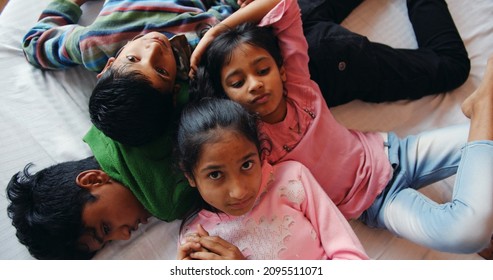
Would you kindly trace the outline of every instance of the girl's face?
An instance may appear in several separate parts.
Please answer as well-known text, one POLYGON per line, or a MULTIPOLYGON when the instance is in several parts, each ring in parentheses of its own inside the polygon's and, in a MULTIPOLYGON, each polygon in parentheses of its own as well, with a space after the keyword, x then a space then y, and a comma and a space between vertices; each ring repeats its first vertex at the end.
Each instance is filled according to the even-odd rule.
POLYGON ((258 113, 262 120, 268 123, 276 123, 282 121, 286 113, 286 102, 283 93, 283 84, 286 80, 286 75, 284 67, 279 68, 273 58, 265 49, 244 43, 233 51, 230 62, 224 65, 221 71, 221 83, 225 92, 230 99, 239 103, 251 112, 258 113))
POLYGON ((242 135, 236 132, 225 129, 220 129, 215 132, 218 136, 218 140, 213 143, 207 143, 202 146, 200 156, 197 164, 193 171, 193 177, 187 175, 190 185, 197 188, 202 197, 208 204, 221 211, 229 215, 238 216, 245 214, 252 208, 254 204, 261 185, 262 174, 259 154, 255 144, 250 141, 242 135))

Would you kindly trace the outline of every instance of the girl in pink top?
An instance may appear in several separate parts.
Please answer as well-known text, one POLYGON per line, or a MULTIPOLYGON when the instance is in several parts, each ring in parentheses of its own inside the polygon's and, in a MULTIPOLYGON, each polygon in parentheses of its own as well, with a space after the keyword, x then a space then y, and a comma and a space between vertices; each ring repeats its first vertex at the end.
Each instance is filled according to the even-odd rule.
POLYGON ((178 251, 178 259, 369 259, 347 221, 310 173, 302 164, 292 161, 286 161, 274 166, 260 160, 260 142, 257 137, 256 118, 235 102, 224 99, 210 98, 188 106, 183 112, 179 127, 177 144, 179 164, 191 186, 197 189, 203 200, 198 202, 194 212, 199 212, 185 221, 180 236, 181 244, 178 251))
POLYGON ((310 78, 308 67, 307 44, 302 31, 299 9, 295 0, 272 0, 272 4, 278 4, 259 22, 261 26, 270 26, 279 42, 280 50, 272 47, 275 36, 259 37, 240 28, 225 32, 226 27, 214 28, 207 32, 192 55, 192 66, 195 76, 191 90, 197 97, 214 96, 233 99, 262 119, 260 129, 271 142, 266 158, 270 165, 289 160, 298 161, 307 167, 347 219, 358 218, 370 226, 386 228, 397 235, 436 250, 459 253, 474 253, 488 246, 493 230, 493 184, 490 179, 475 175, 479 167, 490 169, 493 165, 493 143, 491 139, 467 143, 468 125, 458 126, 426 132, 400 139, 393 133, 362 132, 348 129, 335 120, 325 103, 318 86, 310 78), (416 190, 426 185, 455 174, 462 160, 461 168, 451 201, 443 204, 437 204, 416 190), (195 67, 200 57, 200 68, 195 67))

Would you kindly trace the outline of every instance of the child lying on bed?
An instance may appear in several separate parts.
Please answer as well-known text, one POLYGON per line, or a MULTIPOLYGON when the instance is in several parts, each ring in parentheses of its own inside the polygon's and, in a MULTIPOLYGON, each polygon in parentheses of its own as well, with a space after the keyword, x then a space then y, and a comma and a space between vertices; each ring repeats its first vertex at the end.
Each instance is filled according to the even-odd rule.
POLYGON ((85 140, 97 156, 73 162, 63 162, 31 174, 27 165, 24 171, 13 176, 7 187, 7 196, 10 201, 8 212, 17 231, 18 240, 27 247, 32 256, 39 259, 72 259, 89 258, 111 240, 127 240, 140 223, 145 222, 148 215, 152 215, 164 221, 170 221, 183 218, 198 197, 189 186, 181 172, 172 172, 173 160, 171 152, 170 137, 163 137, 147 145, 136 148, 122 145, 112 140, 93 127, 85 137, 85 140))
MULTIPOLYGON (((8 215, 13 221, 20 242, 27 246, 33 256, 42 259, 62 259, 89 258, 100 248, 112 240, 126 240, 132 229, 136 228, 139 221, 144 223, 150 210, 143 211, 137 203, 146 204, 138 200, 129 184, 121 184, 99 172, 95 172, 98 176, 89 177, 80 175, 92 171, 101 169, 93 157, 79 162, 64 162, 55 167, 46 168, 32 175, 21 173, 14 175, 7 188, 7 197, 10 201, 8 208, 8 215), (106 213, 91 213, 95 216, 82 215, 85 208, 97 202, 100 197, 107 197, 111 195, 114 201, 100 200, 106 209, 106 213), (122 213, 127 204, 132 206, 131 212, 124 214, 130 218, 122 220, 118 214, 116 221, 112 213, 122 213), (84 186, 92 185, 102 186, 100 190, 84 186), (128 187, 133 193, 125 192, 121 186, 128 187), (88 179, 85 183, 79 182, 78 178, 88 179), (112 186, 113 190, 103 185, 112 186), (94 216, 99 219, 93 222, 94 216), (88 195, 93 194, 95 198, 88 195)), ((488 62, 484 77, 478 89, 464 103, 462 107, 466 115, 472 119, 468 141, 493 140, 493 56, 488 62)), ((493 179, 490 171, 492 166, 479 166, 474 170, 474 174, 460 174, 465 171, 459 168, 458 177, 475 176, 480 179, 479 183, 493 185, 493 179)), ((100 149, 113 150, 118 154, 118 148, 124 147, 108 139, 100 144, 100 149)), ((196 242, 207 249, 211 237, 201 236, 196 242)), ((471 164, 491 159, 489 154, 479 154, 471 164)), ((94 140, 105 139, 102 133, 94 129, 94 140)), ((175 208, 179 212, 190 210, 182 203, 175 208)), ((160 180, 159 176, 145 176, 152 180, 160 180)), ((483 256, 491 258, 490 251, 485 250, 483 256)), ((114 166, 109 169, 118 174, 119 169, 114 166)), ((130 165, 121 163, 122 172, 130 165)), ((108 163, 111 167, 112 156, 108 154, 108 163)), ((187 183, 182 189, 192 189, 187 183)), ((468 185, 470 181, 462 181, 461 184, 468 185)), ((159 207, 168 207, 165 203, 159 207)), ((150 169, 155 164, 149 164, 150 169)), ((461 161, 460 165, 467 164, 461 161)), ((160 186, 151 184, 151 187, 160 186)))
POLYGON ((308 67, 307 44, 300 31, 302 27, 296 0, 278 0, 279 4, 260 23, 271 27, 273 31, 250 24, 212 35, 206 34, 192 55, 203 53, 194 83, 194 93, 199 99, 203 97, 230 98, 261 118, 259 131, 272 143, 265 159, 273 165, 291 160, 298 161, 306 166, 347 219, 359 219, 369 226, 387 229, 396 235, 426 247, 445 252, 462 253, 475 253, 487 247, 493 233, 493 180, 474 175, 486 173, 493 165, 493 141, 471 141, 466 144, 468 127, 464 125, 427 131, 400 139, 393 132, 383 135, 376 132, 365 132, 348 129, 336 121, 324 101, 318 86, 310 78, 308 67), (440 204, 431 202, 429 198, 419 192, 420 188, 455 174, 460 169, 450 201, 440 204), (484 153, 490 156, 481 160, 484 153), (279 47, 273 34, 278 37, 279 47))
MULTIPOLYGON (((138 159, 147 158, 150 156, 157 156, 147 150, 147 154, 136 156, 128 155, 126 151, 132 148, 125 146, 106 138, 98 130, 93 128, 86 137, 86 142, 91 145, 94 153, 103 170, 111 177, 126 186, 130 188, 139 200, 146 208, 150 212, 158 217, 173 219, 177 217, 179 213, 169 213, 163 205, 171 207, 175 206, 176 201, 182 201, 181 196, 188 197, 184 189, 184 194, 180 191, 181 187, 176 185, 176 182, 181 180, 180 176, 177 178, 169 172, 169 158, 166 158, 170 151, 170 144, 168 142, 160 147, 164 150, 165 159, 164 168, 160 168, 158 172, 152 174, 160 174, 159 172, 167 172, 165 178, 171 177, 167 184, 159 184, 167 194, 171 194, 175 193, 175 186, 177 195, 167 196, 163 199, 175 201, 170 204, 164 203, 160 203, 160 196, 149 195, 144 189, 151 189, 154 184, 153 178, 148 178, 149 181, 141 181, 135 178, 140 176, 145 178, 150 176, 141 176, 143 174, 149 174, 151 168, 141 167, 139 171, 138 159), (132 164, 125 161, 134 161, 133 168, 132 164), (164 214, 158 212, 163 209, 164 214)), ((43 250, 52 250, 51 246, 62 240, 59 235, 50 236, 54 240, 49 244, 50 237, 48 233, 39 235, 29 236, 31 232, 29 226, 38 226, 33 224, 27 226, 23 223, 23 219, 30 219, 28 216, 22 217, 22 212, 18 213, 16 206, 24 202, 17 200, 12 200, 11 215, 18 230, 20 236, 24 236, 22 242, 29 247, 34 246, 32 250, 33 255, 38 255, 42 258, 67 258, 71 255, 65 255, 63 251, 64 249, 76 251, 75 243, 68 241, 62 244, 62 248, 57 256, 53 255, 49 252, 43 252, 43 250), (31 242, 40 242, 48 245, 43 249, 37 250, 34 245, 30 245, 31 242)), ((49 15, 58 14, 53 12, 46 15, 40 24, 41 28, 45 24, 49 23, 54 24, 61 22, 64 19, 54 20, 49 15)), ((60 34, 54 29, 49 29, 48 34, 43 35, 45 39, 53 35, 60 34)), ((56 1, 62 6, 69 5, 67 1, 56 1)), ((41 220, 41 229, 45 226, 41 220)), ((186 208, 186 203, 183 203, 183 208, 186 208)), ((67 18, 74 14, 69 13, 67 18)), ((10 198, 15 199, 15 194, 10 198)), ((106 238, 105 242, 112 239, 106 238)), ((70 26, 76 29, 80 27, 70 26)), ((255 3, 262 3, 259 0, 255 3)), ((56 10, 56 4, 53 8, 56 10)), ((15 181, 16 177, 12 179, 15 181)))
MULTIPOLYGON (((39 21, 26 35, 23 42, 24 51, 29 62, 43 69, 61 69, 77 65, 82 65, 92 71, 100 72, 98 81, 90 100, 90 112, 93 123, 107 135, 122 143, 133 145, 140 145, 166 130, 173 110, 174 93, 180 92, 181 99, 186 92, 187 85, 185 81, 188 71, 188 54, 197 44, 203 31, 212 26, 219 30, 226 25, 231 27, 237 24, 230 14, 239 7, 234 0, 220 1, 169 1, 107 0, 94 23, 86 27, 76 24, 81 15, 80 5, 90 0, 54 0, 42 14, 39 21), (225 25, 217 25, 221 20, 225 25)), ((420 46, 420 50, 408 50, 394 49, 381 44, 369 42, 367 38, 344 29, 338 24, 362 1, 316 0, 299 0, 303 15, 304 28, 310 47, 311 69, 314 79, 319 82, 329 105, 334 106, 356 99, 377 102, 420 97, 429 94, 446 91, 461 85, 467 78, 470 66, 467 54, 444 0, 407 0, 410 18, 420 46)), ((239 10, 241 14, 249 14, 247 21, 258 21, 249 11, 254 11, 263 1, 238 0, 245 7, 239 10)))
MULTIPOLYGON (((163 128, 158 131, 158 137, 137 147, 121 144, 109 138, 93 126, 84 138, 85 142, 90 146, 95 157, 101 168, 111 181, 129 188, 139 203, 151 214, 162 220, 169 221, 182 218, 184 213, 190 208, 191 203, 196 197, 181 173, 173 173, 172 144, 174 115, 160 107, 157 108, 170 120, 165 122, 157 116, 153 116, 163 128)), ((34 178, 28 174, 18 174, 13 177, 8 188, 11 201, 9 212, 21 243, 25 244, 33 256, 40 258, 58 259, 86 257, 109 241, 116 239, 127 239, 131 230, 143 219, 136 219, 129 224, 122 224, 118 219, 111 223, 104 220, 112 218, 102 216, 98 224, 94 224, 91 215, 85 213, 84 203, 88 205, 98 204, 99 199, 79 202, 79 213, 70 212, 75 216, 68 218, 57 216, 66 211, 54 206, 49 213, 35 211, 40 208, 44 208, 44 203, 31 199, 31 193, 37 190, 36 185, 41 183, 35 174, 34 178), (65 234, 63 226, 67 226, 69 234, 65 234), (113 233, 122 231, 127 234, 114 235, 113 233), (57 219, 59 223, 50 224, 52 219, 57 219), (83 237, 78 238, 77 233, 83 237)), ((175 62, 170 55, 170 44, 164 35, 151 32, 127 44, 120 54, 122 58, 133 61, 135 57, 125 52, 139 51, 139 45, 145 50, 150 46, 149 54, 158 53, 158 58, 164 56, 166 62, 175 62), (150 40, 150 45, 144 42, 150 40)), ((264 15, 270 8, 270 0, 257 0, 224 21, 233 26, 244 21, 260 21, 259 15, 264 15)), ((72 179, 65 178, 59 182, 62 186, 56 186, 55 191, 70 186, 74 188, 81 185, 84 181, 78 182, 74 186, 72 179), (66 186, 67 181, 71 184, 66 186)), ((79 7, 67 1, 55 1, 52 8, 67 9, 79 7)), ((131 2, 135 4, 140 1, 109 1, 107 10, 123 2, 131 2)), ((167 85, 174 82, 174 78, 167 77, 168 71, 160 81, 167 85)), ((57 34, 56 29, 50 29, 39 39, 47 39, 50 35, 57 34)), ((56 170, 75 167, 65 162, 53 168, 56 170)), ((48 177, 56 182, 58 172, 51 172, 48 177)), ((55 24, 63 19, 56 20, 45 18, 44 21, 55 24)), ((113 65, 116 60, 110 58, 107 66, 113 65)), ((85 28, 70 26, 76 30, 82 30, 85 28)), ((154 56, 151 63, 159 63, 154 56)), ((140 75, 134 73, 129 80, 140 75)), ((94 182, 106 186, 107 182, 94 182)), ((142 111, 143 106, 139 103, 138 109, 142 111)), ((85 170, 78 169, 77 175, 85 170)), ((96 192, 96 198, 102 195, 96 192)), ((43 171, 38 175, 44 177, 43 171)), ((147 92, 141 96, 149 96, 147 92)), ((158 94, 159 98, 166 95, 158 94)), ((160 7, 156 3, 156 10, 160 7)), ((162 4, 167 2, 158 1, 162 4)))
POLYGON ((189 216, 189 220, 185 219, 180 237, 182 243, 178 250, 178 259, 357 259, 368 259, 363 247, 347 221, 314 178, 308 169, 298 162, 289 161, 273 166, 262 160, 262 136, 257 133, 257 118, 248 112, 237 103, 226 99, 206 98, 187 106, 183 113, 178 130, 177 148, 179 165, 193 189, 202 196, 189 216), (203 239, 204 247, 194 240, 196 232, 203 236, 211 236, 210 244, 203 239))

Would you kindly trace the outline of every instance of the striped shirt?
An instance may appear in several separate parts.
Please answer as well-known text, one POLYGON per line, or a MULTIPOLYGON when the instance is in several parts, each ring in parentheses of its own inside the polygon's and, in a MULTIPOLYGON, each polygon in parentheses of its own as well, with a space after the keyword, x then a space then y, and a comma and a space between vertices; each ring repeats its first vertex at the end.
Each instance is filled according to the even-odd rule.
POLYGON ((98 72, 102 70, 110 57, 115 56, 116 52, 130 40, 137 35, 157 31, 170 38, 178 34, 184 34, 193 49, 198 43, 200 34, 208 27, 215 25, 233 13, 238 7, 236 0, 177 0, 173 1, 165 0, 106 0, 99 14, 93 23, 88 26, 82 26, 77 23, 82 14, 81 7, 68 0, 53 0, 42 13, 38 22, 23 38, 23 50, 28 61, 35 66, 42 69, 62 69, 78 65, 82 65, 89 70, 98 72))

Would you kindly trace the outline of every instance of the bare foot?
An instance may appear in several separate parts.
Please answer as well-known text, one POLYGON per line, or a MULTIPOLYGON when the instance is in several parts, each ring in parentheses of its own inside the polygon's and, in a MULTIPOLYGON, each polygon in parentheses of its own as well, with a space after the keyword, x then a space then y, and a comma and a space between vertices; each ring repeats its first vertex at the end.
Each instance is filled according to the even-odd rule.
POLYGON ((469 97, 465 99, 461 106, 461 108, 466 117, 471 118, 475 112, 482 109, 489 110, 492 108, 493 102, 493 55, 488 60, 485 73, 483 78, 479 86, 469 97))
POLYGON ((478 99, 480 99, 478 96, 477 90, 475 91, 465 99, 461 105, 461 109, 463 113, 467 118, 471 118, 474 104, 476 104, 478 99))
POLYGON ((485 259, 489 260, 493 260, 493 235, 490 244, 491 245, 487 248, 478 253, 479 255, 485 259))

